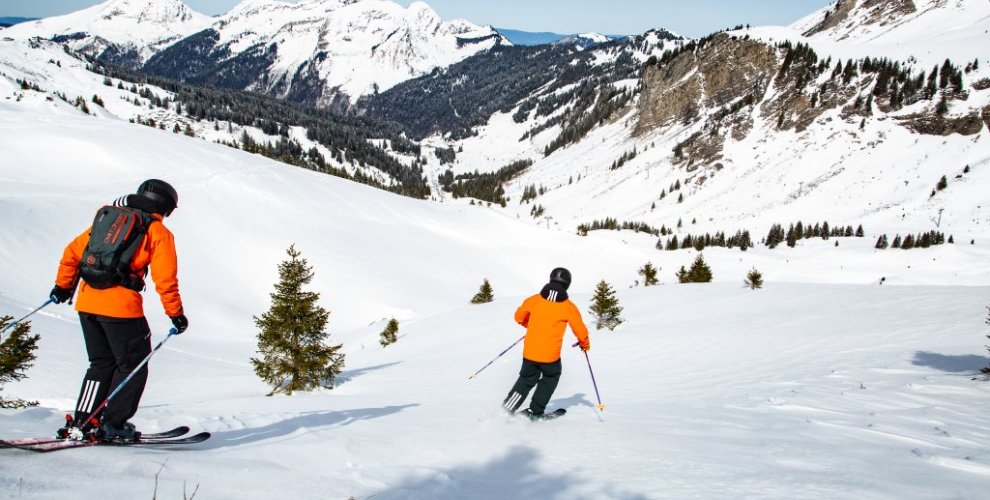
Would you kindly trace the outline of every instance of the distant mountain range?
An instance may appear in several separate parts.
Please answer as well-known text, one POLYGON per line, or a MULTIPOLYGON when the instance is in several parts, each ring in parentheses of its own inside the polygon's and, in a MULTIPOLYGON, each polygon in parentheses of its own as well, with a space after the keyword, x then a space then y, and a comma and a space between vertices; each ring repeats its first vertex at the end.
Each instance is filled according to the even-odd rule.
POLYGON ((8 27, 17 24, 30 21, 36 20, 37 18, 11 17, 0 17, 0 27, 8 27))
MULTIPOLYGON (((570 39, 576 40, 581 39, 591 39, 592 34, 562 34, 547 32, 531 32, 501 28, 494 28, 501 34, 509 40, 514 45, 522 45, 526 46, 545 45, 561 42, 570 39)), ((599 37, 603 37, 612 40, 626 37, 623 35, 607 35, 593 34, 599 37)))
POLYGON ((181 0, 110 0, 70 14, 9 27, 4 36, 16 38, 41 37, 51 39, 106 62, 200 84, 260 92, 282 98, 325 106, 385 90, 396 84, 452 64, 508 41, 491 27, 475 25, 463 20, 444 21, 426 3, 416 2, 407 8, 391 1, 327 0, 291 3, 268 0, 245 0, 223 16, 212 18, 194 11, 181 0))

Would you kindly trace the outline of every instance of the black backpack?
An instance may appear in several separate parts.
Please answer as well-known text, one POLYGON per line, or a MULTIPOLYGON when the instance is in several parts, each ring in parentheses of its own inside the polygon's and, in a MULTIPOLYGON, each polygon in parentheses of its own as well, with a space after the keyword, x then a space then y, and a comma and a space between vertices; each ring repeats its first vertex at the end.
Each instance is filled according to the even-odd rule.
POLYGON ((144 289, 144 272, 136 272, 131 269, 131 262, 153 218, 146 212, 132 208, 115 206, 104 206, 97 212, 91 229, 89 242, 82 256, 79 268, 81 278, 90 286, 96 289, 105 289, 119 285, 138 292, 144 289))

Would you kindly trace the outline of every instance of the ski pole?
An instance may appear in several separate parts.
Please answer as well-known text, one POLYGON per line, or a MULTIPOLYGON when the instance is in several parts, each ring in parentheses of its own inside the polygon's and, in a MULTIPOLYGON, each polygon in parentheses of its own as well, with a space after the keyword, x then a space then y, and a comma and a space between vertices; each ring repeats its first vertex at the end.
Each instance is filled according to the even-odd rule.
POLYGON ((469 379, 475 379, 479 373, 480 373, 485 369, 492 364, 498 359, 505 354, 526 337, 524 334, 523 336, 503 351, 497 356, 483 367, 475 372, 469 379))
MULTIPOLYGON (((597 408, 601 411, 604 411, 605 407, 601 400, 597 386, 596 380, 590 363, 590 358, 586 350, 582 351, 584 352, 591 377, 598 402, 597 408)), ((579 345, 579 343, 576 343, 571 346, 575 347, 579 345)))
POLYGON ((9 329, 18 324, 39 311, 43 308, 54 302, 55 299, 49 298, 46 302, 26 315, 17 320, 12 322, 0 329, 0 336, 9 329))
POLYGON ((87 426, 97 423, 96 417, 106 408, 109 403, 119 392, 136 374, 140 370, 148 363, 150 359, 170 338, 178 333, 177 328, 172 328, 164 339, 140 362, 138 366, 127 375, 109 395, 89 416, 83 426, 80 426, 80 430, 84 431, 88 428, 87 426))

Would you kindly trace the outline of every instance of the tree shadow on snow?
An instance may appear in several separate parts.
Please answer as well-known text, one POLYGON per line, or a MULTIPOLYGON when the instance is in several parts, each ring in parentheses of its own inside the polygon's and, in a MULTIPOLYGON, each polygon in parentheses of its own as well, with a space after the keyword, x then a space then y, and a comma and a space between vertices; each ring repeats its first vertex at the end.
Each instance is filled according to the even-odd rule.
POLYGON ((289 436, 300 430, 307 430, 340 425, 348 425, 357 421, 377 418, 395 414, 407 408, 420 405, 414 403, 397 406, 388 406, 381 408, 371 408, 337 411, 312 412, 304 413, 292 418, 255 428, 247 428, 238 430, 215 432, 203 447, 207 449, 213 449, 244 445, 289 436))
POLYGON ((338 385, 346 383, 364 374, 375 371, 391 367, 399 364, 402 362, 392 362, 394 363, 389 363, 352 370, 345 370, 336 376, 334 380, 336 386, 338 385))
POLYGON ((402 483, 373 495, 374 499, 476 499, 480 500, 525 499, 586 499, 647 500, 647 495, 617 490, 616 486, 581 473, 549 472, 544 471, 557 469, 552 457, 542 456, 536 450, 525 447, 515 447, 505 456, 477 466, 463 466, 445 470, 437 470, 427 473, 428 477, 411 478, 402 483))
POLYGON ((922 351, 915 353, 915 357, 912 364, 919 366, 926 366, 953 373, 963 373, 978 372, 983 368, 988 366, 988 358, 976 355, 946 355, 922 351))

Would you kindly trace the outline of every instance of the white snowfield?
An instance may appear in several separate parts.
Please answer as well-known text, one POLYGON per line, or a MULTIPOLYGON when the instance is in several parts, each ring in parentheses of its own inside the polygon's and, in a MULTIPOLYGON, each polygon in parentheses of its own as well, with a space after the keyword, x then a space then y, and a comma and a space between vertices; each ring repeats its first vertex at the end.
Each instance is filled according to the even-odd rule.
MULTIPOLYGON (((5 151, 0 187, 0 231, 8 237, 0 249, 0 311, 18 317, 45 300, 63 244, 87 226, 97 206, 133 189, 144 177, 166 178, 180 190, 179 209, 166 221, 177 237, 181 286, 191 327, 152 358, 150 382, 135 423, 147 432, 183 424, 215 433, 207 443, 180 449, 83 449, 45 454, 0 450, 0 489, 5 496, 33 498, 145 498, 158 489, 159 498, 175 498, 199 485, 198 498, 741 498, 981 498, 990 480, 987 382, 975 374, 988 363, 983 347, 990 278, 985 240, 924 250, 876 252, 870 239, 803 242, 796 249, 706 250, 717 281, 708 285, 673 285, 672 272, 693 260, 693 252, 657 252, 650 237, 625 233, 593 234, 586 238, 535 227, 481 208, 410 200, 176 134, 82 114, 64 103, 0 100, 0 147, 5 151), (590 356, 606 410, 600 413, 584 357, 576 349, 563 348, 564 375, 550 405, 570 410, 555 422, 533 423, 503 416, 498 408, 519 370, 520 349, 511 351, 472 381, 468 377, 524 333, 511 317, 521 300, 538 290, 550 269, 560 264, 574 271, 573 299, 587 315, 591 289, 602 278, 617 286, 627 322, 614 332, 593 332, 590 356), (249 366, 257 332, 251 318, 266 311, 284 249, 294 242, 317 272, 312 287, 331 312, 330 340, 343 343, 348 365, 332 391, 270 397, 249 366), (629 288, 647 260, 662 267, 659 288, 629 288), (400 320, 400 341, 383 350, 376 340, 387 318, 400 320), (496 302, 472 307, 467 301, 486 276, 495 287, 496 302), (742 276, 755 265, 768 280, 764 290, 743 289, 742 276)), ((68 305, 45 308, 31 323, 43 341, 28 379, 4 387, 4 396, 40 400, 39 409, 0 411, 4 438, 48 435, 73 406, 86 361, 75 315, 68 305)), ((145 304, 158 343, 169 326, 153 291, 145 304)))
MULTIPOLYGON (((801 499, 982 499, 990 486, 990 383, 979 371, 990 364, 985 346, 990 295, 990 228, 985 193, 990 183, 986 137, 921 138, 874 123, 866 138, 848 139, 839 130, 831 150, 816 150, 813 143, 747 143, 734 148, 767 157, 833 157, 841 183, 811 190, 795 167, 775 176, 758 170, 717 188, 710 210, 726 216, 692 225, 686 214, 705 213, 701 196, 686 201, 681 234, 750 228, 757 243, 775 222, 864 223, 867 237, 801 241, 796 248, 704 251, 715 277, 712 284, 676 285, 675 272, 695 259, 695 251, 658 252, 653 235, 605 231, 576 237, 572 223, 535 224, 514 201, 507 210, 468 205, 467 200, 417 201, 253 156, 209 141, 231 138, 224 127, 192 123, 201 140, 170 132, 186 118, 123 100, 135 95, 104 83, 56 46, 0 41, 0 315, 20 317, 46 300, 64 245, 90 224, 95 210, 150 178, 166 179, 179 190, 179 209, 165 222, 177 237, 180 288, 191 326, 151 358, 149 383, 134 423, 147 433, 181 425, 214 433, 206 443, 179 448, 89 448, 43 454, 0 449, 0 498, 53 498, 195 498, 558 499, 774 498, 801 499), (250 367, 258 332, 252 318, 266 312, 285 250, 293 243, 313 268, 321 305, 330 311, 329 341, 343 344, 347 362, 333 389, 271 397, 250 367), (519 345, 471 380, 470 376, 523 335, 511 314, 559 265, 573 271, 572 297, 592 329, 589 357, 605 411, 600 411, 585 358, 568 332, 562 354, 564 373, 549 407, 568 409, 566 417, 538 424, 502 415, 500 405, 519 372, 519 345), (933 230, 939 206, 946 208, 940 228, 957 243, 916 250, 874 250, 878 235, 933 230), (588 311, 594 286, 604 278, 617 289, 625 322, 614 331, 596 331, 588 311), (942 173, 957 173, 968 161, 972 170, 933 201, 922 201, 942 173), (378 335, 392 316, 400 322, 399 343, 382 349, 378 335), (637 270, 649 261, 660 268, 661 286, 643 288, 637 270), (467 303, 486 277, 497 299, 486 306, 467 303), (741 281, 754 266, 767 280, 762 290, 745 289, 741 281), (166 124, 166 132, 127 122, 140 115, 166 124), (85 97, 91 116, 54 96, 85 97), (874 197, 877 211, 863 214, 861 197, 874 197), (879 137, 890 137, 892 145, 870 149, 879 137), (44 90, 20 90, 23 78, 44 90), (98 93, 106 108, 90 103, 98 93)), ((39 408, 0 411, 0 439, 51 435, 73 407, 87 362, 76 314, 69 305, 51 305, 32 318, 32 331, 42 338, 27 379, 2 386, 2 397, 38 400, 39 408)), ((646 166, 622 183, 553 156, 533 169, 547 185, 568 185, 568 175, 581 173, 586 179, 538 198, 537 203, 572 207, 577 222, 616 215, 677 177, 646 166)), ((614 123, 598 130, 570 153, 609 162, 632 148, 614 123)), ((155 344, 171 327, 153 290, 143 294, 155 344)), ((505 163, 475 137, 459 156, 496 169, 505 163)), ((659 144, 620 171, 628 171, 663 148, 659 144)), ((511 117, 492 119, 511 140, 511 117)))

